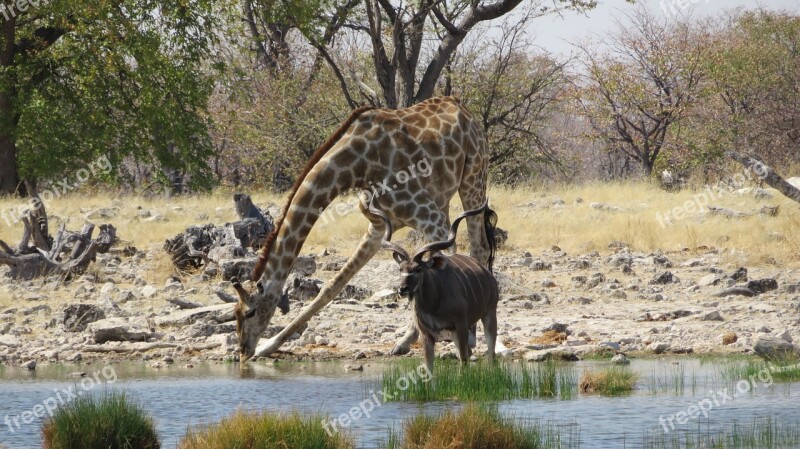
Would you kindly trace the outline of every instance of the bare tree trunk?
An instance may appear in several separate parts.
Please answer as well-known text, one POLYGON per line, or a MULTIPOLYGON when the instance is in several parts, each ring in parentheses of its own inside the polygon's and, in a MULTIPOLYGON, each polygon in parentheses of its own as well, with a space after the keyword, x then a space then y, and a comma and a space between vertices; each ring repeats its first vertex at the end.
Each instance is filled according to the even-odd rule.
POLYGON ((770 186, 774 188, 790 199, 800 203, 800 190, 785 180, 773 170, 770 166, 766 165, 760 156, 753 154, 746 154, 730 151, 724 153, 732 159, 740 163, 746 168, 753 171, 757 177, 770 186))

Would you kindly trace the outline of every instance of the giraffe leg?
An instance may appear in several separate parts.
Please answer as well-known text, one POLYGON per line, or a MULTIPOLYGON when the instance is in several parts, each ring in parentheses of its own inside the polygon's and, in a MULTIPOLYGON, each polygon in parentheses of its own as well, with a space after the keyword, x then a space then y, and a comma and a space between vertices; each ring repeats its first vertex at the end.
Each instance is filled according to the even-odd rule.
MULTIPOLYGON (((429 205, 437 212, 432 214, 431 220, 425 222, 413 220, 408 225, 413 228, 418 230, 423 233, 427 242, 440 241, 446 239, 449 231, 449 223, 448 210, 439 210, 431 200, 429 205)), ((412 317, 407 325, 405 333, 396 343, 389 355, 403 355, 410 352, 410 346, 419 339, 419 333, 415 321, 412 317)))
POLYGON ((287 326, 283 330, 256 349, 256 356, 266 356, 278 350, 283 343, 337 296, 343 290, 347 283, 380 249, 384 228, 370 225, 369 229, 362 239, 357 249, 344 266, 331 280, 326 283, 316 298, 287 326))

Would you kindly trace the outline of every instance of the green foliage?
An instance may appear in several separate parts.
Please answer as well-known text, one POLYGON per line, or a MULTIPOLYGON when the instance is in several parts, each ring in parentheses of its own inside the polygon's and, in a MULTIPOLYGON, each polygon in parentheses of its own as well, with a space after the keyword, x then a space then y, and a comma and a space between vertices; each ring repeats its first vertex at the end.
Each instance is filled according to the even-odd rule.
POLYGON ((204 113, 212 86, 210 73, 203 68, 214 33, 215 20, 212 12, 213 0, 121 1, 67 1, 55 0, 30 9, 17 24, 15 41, 30 48, 19 51, 12 65, 5 66, 0 78, 4 92, 12 97, 12 117, 4 122, 4 130, 14 136, 19 150, 18 169, 28 179, 49 179, 80 167, 102 155, 106 155, 117 168, 126 157, 159 168, 176 169, 196 175, 191 178, 195 187, 208 186, 208 167, 206 163, 212 149, 207 130, 208 123, 204 113), (54 34, 49 41, 36 38, 46 31, 54 34))
POLYGON ((315 415, 304 417, 296 413, 287 416, 270 413, 248 413, 239 411, 231 416, 223 419, 220 423, 189 432, 179 444, 177 449, 262 449, 281 448, 304 449, 350 449, 354 447, 353 441, 342 434, 327 431, 323 425, 325 417, 315 415))
POLYGON ((58 409, 52 418, 45 422, 42 430, 45 449, 159 449, 160 445, 153 421, 139 405, 129 400, 124 393, 110 393, 98 398, 87 396, 81 396, 58 409))

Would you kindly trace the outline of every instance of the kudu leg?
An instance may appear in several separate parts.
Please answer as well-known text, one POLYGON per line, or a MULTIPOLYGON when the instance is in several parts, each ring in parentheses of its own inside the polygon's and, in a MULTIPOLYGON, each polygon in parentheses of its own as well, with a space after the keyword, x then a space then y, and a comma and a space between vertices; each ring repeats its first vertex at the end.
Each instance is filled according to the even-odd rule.
POLYGON ((460 361, 462 366, 466 365, 468 362, 470 357, 469 340, 468 336, 469 330, 467 323, 463 323, 463 325, 456 325, 456 341, 455 343, 457 347, 460 361))
POLYGON ((487 353, 487 358, 490 363, 493 363, 495 359, 495 351, 497 336, 497 324, 496 309, 492 309, 482 318, 482 322, 486 341, 488 346, 487 353))
POLYGON ((433 372, 434 353, 435 341, 431 336, 425 335, 423 338, 423 348, 425 363, 428 372, 432 374, 433 372))

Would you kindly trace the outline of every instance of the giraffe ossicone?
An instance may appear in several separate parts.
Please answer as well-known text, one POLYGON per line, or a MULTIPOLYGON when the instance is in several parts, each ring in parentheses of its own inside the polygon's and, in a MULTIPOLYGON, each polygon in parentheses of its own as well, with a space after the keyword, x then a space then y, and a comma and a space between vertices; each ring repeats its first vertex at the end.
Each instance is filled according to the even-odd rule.
MULTIPOLYGON (((240 298, 235 307, 241 361, 275 352, 294 333, 337 296, 347 283, 380 249, 385 225, 383 221, 366 214, 370 226, 354 253, 336 275, 324 285, 317 297, 296 316, 290 324, 263 345, 258 344, 281 299, 283 288, 291 268, 313 226, 335 198, 356 188, 375 198, 375 203, 389 218, 395 230, 408 226, 421 232, 428 241, 443 240, 449 231, 449 203, 457 192, 465 211, 479 207, 485 200, 488 170, 488 149, 482 127, 454 97, 431 98, 409 108, 395 110, 365 107, 355 110, 314 154, 293 186, 282 215, 265 241, 252 277, 257 286, 252 293, 235 286, 240 298)), ((471 255, 485 264, 489 256, 489 247, 481 220, 476 218, 467 221, 471 255)), ((405 353, 418 336, 409 316, 409 330, 393 349, 392 353, 405 353)))

